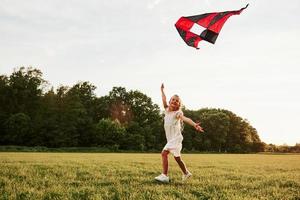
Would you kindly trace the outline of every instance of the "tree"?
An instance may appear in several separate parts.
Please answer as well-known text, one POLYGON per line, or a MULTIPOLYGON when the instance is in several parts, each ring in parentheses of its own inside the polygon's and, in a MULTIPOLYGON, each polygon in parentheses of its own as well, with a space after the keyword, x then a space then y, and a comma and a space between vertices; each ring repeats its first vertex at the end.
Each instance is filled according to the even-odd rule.
POLYGON ((33 126, 34 126, 34 136, 32 140, 32 144, 35 145, 51 147, 59 147, 60 143, 60 129, 58 121, 59 121, 60 109, 59 103, 61 102, 58 96, 55 92, 53 88, 50 88, 52 89, 45 93, 41 100, 41 105, 39 111, 36 116, 34 120, 35 122, 33 126))
POLYGON ((32 131, 31 128, 31 120, 29 116, 23 113, 17 113, 10 116, 5 123, 6 127, 6 133, 8 133, 4 136, 7 143, 7 144, 16 145, 26 145, 31 138, 31 136, 30 132, 32 131))
POLYGON ((212 111, 207 112, 203 115, 202 116, 202 121, 203 127, 205 131, 205 140, 207 137, 210 141, 211 150, 220 152, 225 151, 226 137, 228 134, 230 121, 229 123, 229 117, 225 114, 222 112, 214 110, 210 110, 212 111))
POLYGON ((126 127, 126 131, 124 141, 122 145, 122 148, 130 150, 145 150, 145 139, 144 134, 146 130, 140 126, 137 122, 131 121, 126 127))
POLYGON ((99 121, 96 126, 96 132, 97 136, 96 141, 97 139, 97 145, 103 147, 107 147, 113 150, 118 150, 120 146, 121 143, 123 142, 125 134, 125 129, 122 125, 115 121, 113 121, 110 119, 103 119, 99 121))
POLYGON ((153 103, 150 97, 149 97, 142 93, 138 91, 130 91, 128 94, 128 101, 130 109, 131 109, 133 121, 137 122, 142 126, 148 125, 153 123, 160 119, 160 114, 159 107, 158 105, 153 103))
MULTIPOLYGON (((208 146, 207 145, 205 149, 204 146, 204 133, 200 133, 195 131, 194 127, 187 125, 184 124, 183 131, 184 138, 183 143, 184 149, 187 150, 195 150, 199 151, 209 149, 210 147, 210 143, 208 148, 208 146)), ((196 122, 197 122, 201 121, 201 125, 203 123, 201 115, 198 111, 195 111, 183 109, 184 115, 192 119, 196 122)))
POLYGON ((26 71, 24 67, 21 67, 18 71, 14 71, 9 78, 8 84, 9 88, 6 97, 6 111, 10 113, 16 113, 20 112, 28 114, 31 117, 33 117, 39 106, 39 101, 42 95, 43 86, 45 85, 46 81, 42 79, 42 72, 37 69, 28 68, 26 71))
POLYGON ((108 98, 109 104, 108 108, 108 112, 113 120, 116 120, 122 124, 130 122, 132 119, 132 115, 133 115, 129 102, 128 94, 125 88, 121 87, 113 87, 113 88, 109 93, 108 98))
MULTIPOLYGON (((12 138, 15 138, 20 143, 22 138, 18 137, 15 137, 14 133, 5 131, 17 130, 13 128, 13 120, 21 120, 24 124, 26 120, 28 121, 27 117, 29 117, 30 121, 34 121, 35 116, 39 109, 40 104, 40 100, 42 96, 43 91, 42 90, 46 83, 42 78, 42 74, 40 70, 29 68, 25 70, 24 66, 13 72, 10 76, 0 76, 0 130, 1 134, 5 134, 8 139, 10 134, 12 138), (6 122, 9 124, 4 125, 6 122), (5 119, 9 119, 8 121, 5 119)), ((28 138, 33 138, 35 135, 27 135, 27 140, 23 139, 22 142, 27 145, 32 140, 28 140, 28 138)), ((9 139, 7 142, 1 136, 0 143, 5 145, 9 141, 12 142, 13 139, 9 139)), ((33 134, 34 132, 32 125, 30 129, 26 134, 33 134)), ((20 135, 25 134, 24 129, 22 133, 21 132, 15 133, 20 135)))
POLYGON ((81 82, 76 84, 72 87, 66 92, 66 99, 72 99, 72 101, 76 102, 77 106, 79 106, 77 110, 78 117, 75 119, 76 123, 74 126, 76 127, 76 135, 78 135, 78 146, 90 146, 94 144, 95 131, 94 124, 99 121, 97 107, 97 103, 96 105, 97 99, 94 91, 97 87, 88 82, 81 82))
POLYGON ((141 126, 148 125, 160 119, 159 106, 153 103, 151 99, 144 94, 138 91, 131 91, 127 92, 125 88, 119 87, 114 87, 110 92, 108 98, 109 104, 110 104, 109 108, 109 112, 112 119, 117 119, 121 124, 128 123, 132 121, 136 122, 141 126))
POLYGON ((4 76, 0 76, 0 145, 3 144, 5 144, 6 140, 5 142, 4 136, 6 135, 5 131, 5 122, 6 120, 9 116, 9 114, 7 106, 9 102, 9 96, 8 98, 9 88, 9 82, 8 77, 3 75, 4 76))
POLYGON ((161 138, 164 134, 161 128, 161 117, 158 105, 154 104, 151 99, 144 94, 138 91, 131 91, 127 92, 125 88, 119 87, 115 87, 110 91, 108 96, 102 98, 103 113, 109 113, 109 117, 123 125, 127 129, 126 133, 128 137, 128 141, 124 143, 124 148, 129 149, 130 143, 133 149, 156 149, 161 148, 163 139, 159 141, 155 138, 161 138))
POLYGON ((36 142, 49 147, 60 147, 89 146, 91 143, 91 138, 94 130, 92 121, 85 108, 81 101, 80 96, 73 91, 71 93, 69 87, 60 86, 55 94, 53 89, 45 94, 42 99, 41 107, 40 111, 37 116, 36 121, 36 142))
POLYGON ((185 115, 197 121, 199 119, 204 129, 204 134, 195 134, 192 128, 188 127, 184 127, 184 134, 185 138, 184 142, 186 146, 190 149, 191 147, 196 150, 208 150, 212 151, 233 152, 256 152, 261 151, 264 147, 263 143, 261 142, 257 133, 256 129, 251 126, 248 121, 243 119, 232 112, 227 110, 221 109, 208 108, 204 108, 199 110, 194 111, 188 110, 184 110, 185 115))
POLYGON ((88 115, 96 122, 97 120, 97 109, 95 105, 96 97, 95 92, 96 86, 95 86, 88 82, 81 82, 76 84, 68 90, 67 95, 77 97, 80 102, 84 107, 88 115))

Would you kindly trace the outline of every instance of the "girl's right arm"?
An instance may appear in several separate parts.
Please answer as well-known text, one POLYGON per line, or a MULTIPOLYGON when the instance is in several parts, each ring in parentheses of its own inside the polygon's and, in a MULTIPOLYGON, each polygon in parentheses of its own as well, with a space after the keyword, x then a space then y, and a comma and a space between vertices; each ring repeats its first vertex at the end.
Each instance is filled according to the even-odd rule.
POLYGON ((164 85, 162 82, 161 88, 162 100, 164 108, 166 109, 168 106, 165 93, 164 92, 164 85))

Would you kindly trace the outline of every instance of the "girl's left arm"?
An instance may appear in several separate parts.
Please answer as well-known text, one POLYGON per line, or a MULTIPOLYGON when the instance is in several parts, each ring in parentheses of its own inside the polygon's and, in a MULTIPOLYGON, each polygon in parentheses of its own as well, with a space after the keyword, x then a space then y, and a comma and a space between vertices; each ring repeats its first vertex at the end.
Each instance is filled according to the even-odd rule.
POLYGON ((161 92, 163 105, 165 109, 169 107, 168 106, 165 93, 164 92, 164 85, 162 82, 161 88, 161 92))
POLYGON ((198 131, 200 132, 204 132, 203 128, 200 126, 200 123, 196 123, 191 119, 187 117, 186 118, 183 114, 180 116, 182 120, 186 123, 187 123, 192 126, 198 131))

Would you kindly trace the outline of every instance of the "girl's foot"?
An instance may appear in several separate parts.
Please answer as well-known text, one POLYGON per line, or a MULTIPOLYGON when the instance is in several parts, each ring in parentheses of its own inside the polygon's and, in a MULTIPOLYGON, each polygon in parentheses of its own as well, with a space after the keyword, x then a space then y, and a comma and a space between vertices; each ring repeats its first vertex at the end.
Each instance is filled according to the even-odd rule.
POLYGON ((188 171, 187 170, 187 174, 183 174, 182 177, 182 181, 184 182, 193 175, 188 171))
POLYGON ((156 177, 155 176, 155 180, 165 183, 169 183, 169 177, 164 174, 162 174, 160 175, 156 177))

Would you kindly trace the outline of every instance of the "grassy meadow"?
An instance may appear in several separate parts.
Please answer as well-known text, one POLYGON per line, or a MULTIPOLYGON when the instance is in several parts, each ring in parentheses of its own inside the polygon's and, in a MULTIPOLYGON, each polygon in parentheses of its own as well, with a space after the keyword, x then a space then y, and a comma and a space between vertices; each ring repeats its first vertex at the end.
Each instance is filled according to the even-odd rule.
POLYGON ((169 175, 172 183, 164 184, 155 182, 154 177, 160 174, 161 170, 160 154, 101 153, 0 153, 0 199, 80 199, 153 199, 157 200, 162 199, 166 200, 173 199, 226 199, 230 200, 239 199, 285 199, 300 200, 300 155, 276 155, 254 154, 183 154, 183 159, 193 175, 186 183, 181 183, 181 173, 174 159, 170 157, 170 168, 169 175))

